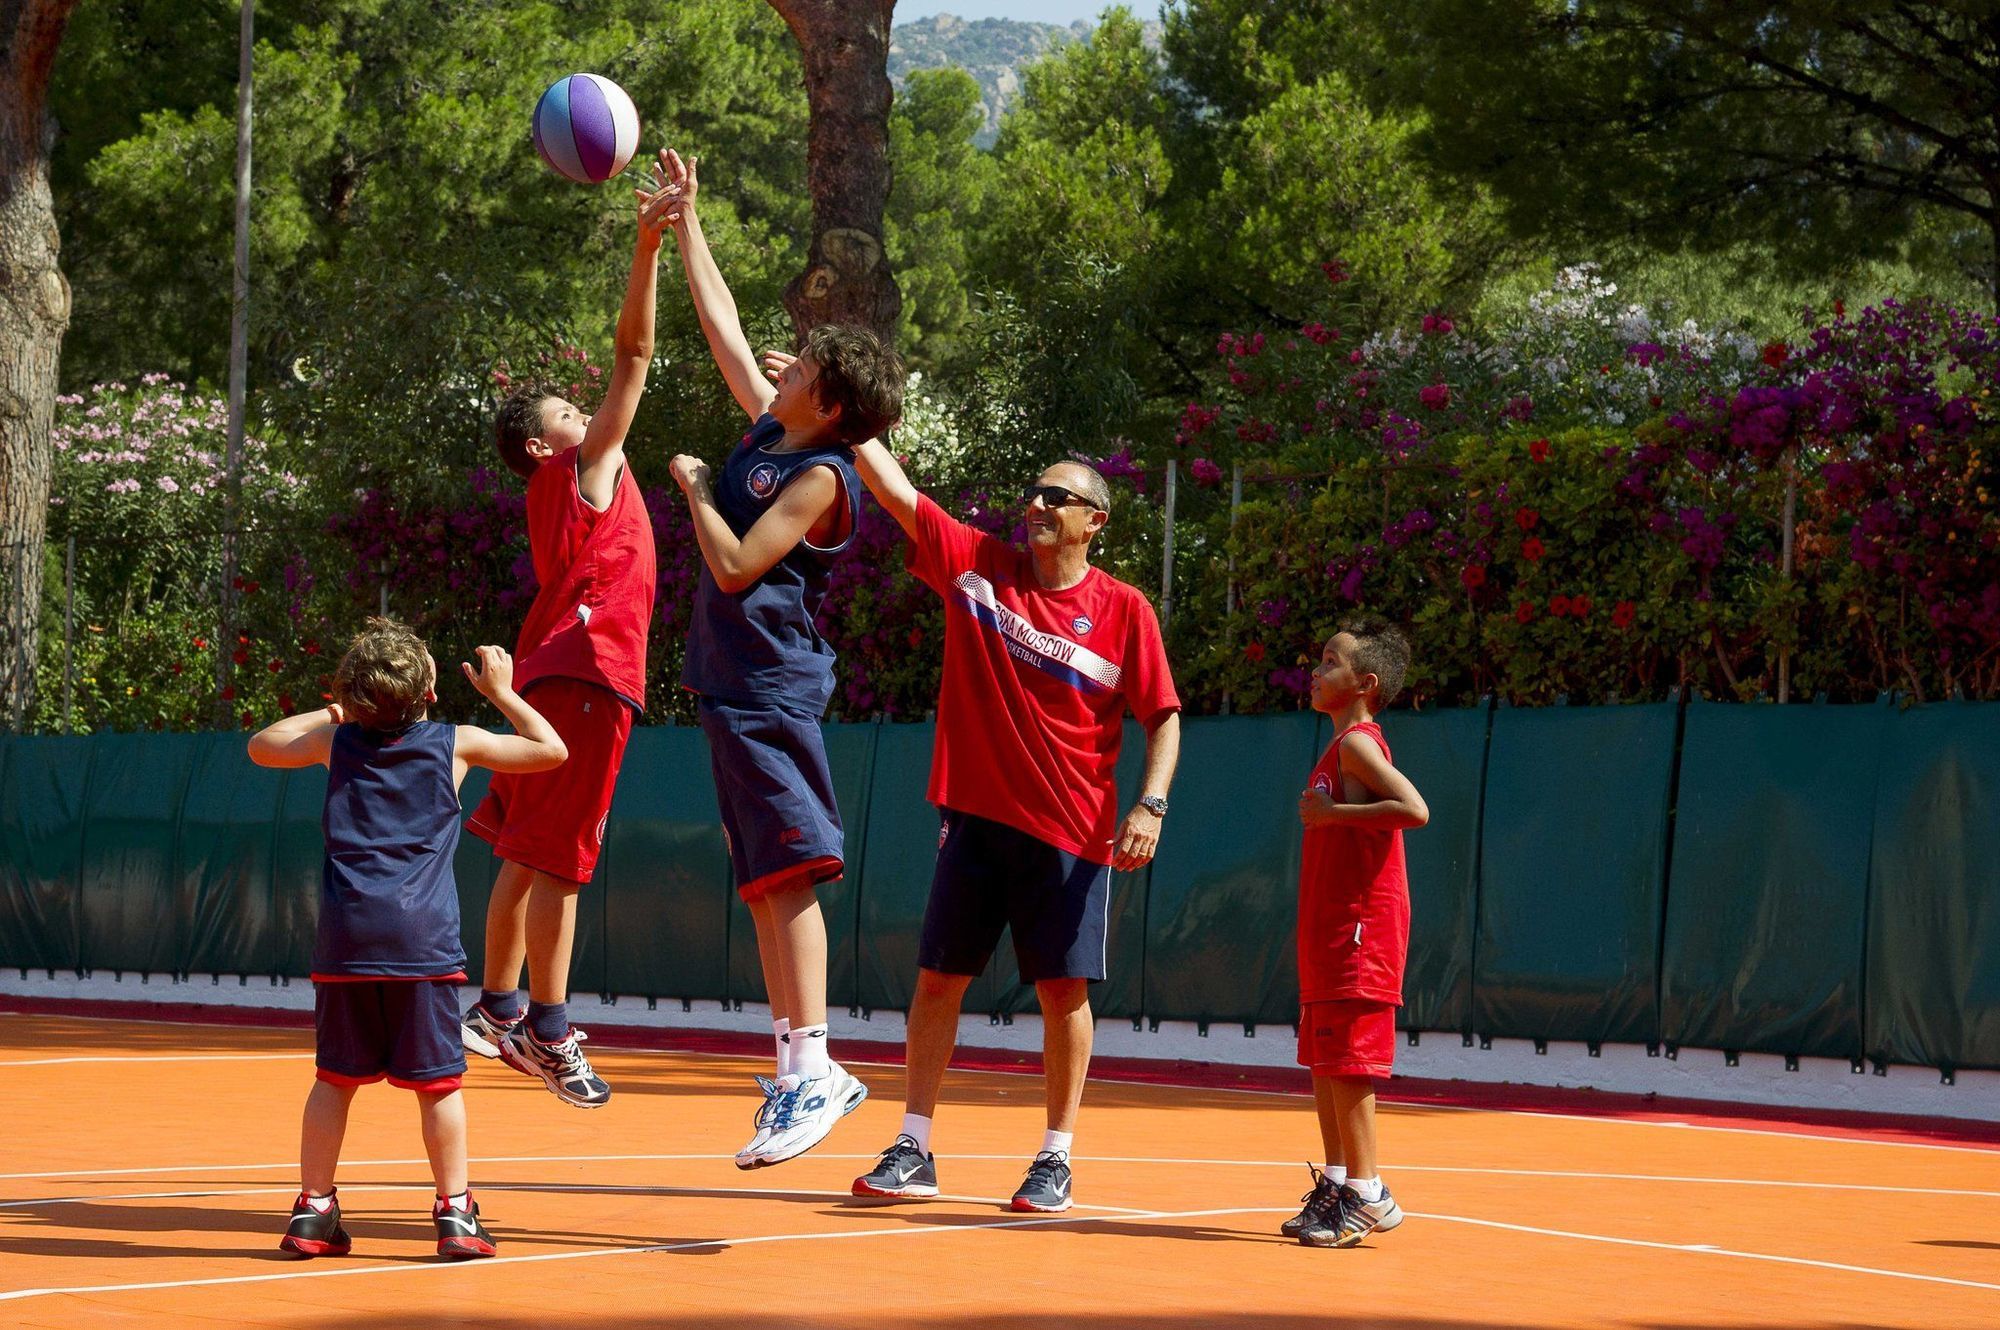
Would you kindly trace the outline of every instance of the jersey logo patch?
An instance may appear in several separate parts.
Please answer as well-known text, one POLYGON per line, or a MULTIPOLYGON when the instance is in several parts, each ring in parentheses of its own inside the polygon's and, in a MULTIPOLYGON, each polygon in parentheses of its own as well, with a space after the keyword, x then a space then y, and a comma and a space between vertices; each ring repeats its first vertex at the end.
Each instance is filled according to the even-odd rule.
POLYGON ((1087 615, 1077 615, 1071 622, 1071 626, 1074 632, 1080 636, 1088 634, 1094 626, 1092 621, 1087 615))
POLYGON ((1315 775, 1312 784, 1313 791, 1331 796, 1332 792, 1331 778, 1324 772, 1315 775))
POLYGON ((783 845, 788 845, 796 843, 802 840, 804 834, 802 828, 792 827, 784 830, 778 837, 778 844, 783 845))
POLYGON ((752 494, 759 499, 767 498, 776 490, 779 472, 775 464, 764 462, 754 467, 748 475, 746 483, 752 494))

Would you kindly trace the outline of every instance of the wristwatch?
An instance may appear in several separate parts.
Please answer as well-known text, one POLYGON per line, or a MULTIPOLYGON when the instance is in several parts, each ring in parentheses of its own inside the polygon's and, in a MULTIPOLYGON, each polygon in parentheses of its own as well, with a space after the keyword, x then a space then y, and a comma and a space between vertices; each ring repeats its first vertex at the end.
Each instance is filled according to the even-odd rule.
POLYGON ((1164 818, 1168 810, 1168 802, 1165 797, 1157 795, 1146 795, 1139 798, 1138 803, 1159 817, 1164 818))

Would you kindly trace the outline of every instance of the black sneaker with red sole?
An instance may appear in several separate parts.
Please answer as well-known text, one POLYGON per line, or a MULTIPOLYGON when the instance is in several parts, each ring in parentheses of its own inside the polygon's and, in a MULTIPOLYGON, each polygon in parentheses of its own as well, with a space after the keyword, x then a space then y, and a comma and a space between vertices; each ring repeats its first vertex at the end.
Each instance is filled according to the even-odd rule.
POLYGON ((351 1240, 341 1224, 341 1214, 337 1200, 330 1194, 327 1199, 331 1202, 323 1212, 310 1205, 305 1194, 301 1193, 295 1201, 286 1233, 279 1244, 281 1249, 303 1257, 342 1256, 351 1252, 351 1240))
POLYGON ((471 1259, 495 1256, 498 1246, 480 1221, 477 1201, 469 1201, 469 1209, 459 1210, 440 1199, 434 1206, 433 1216, 438 1235, 437 1251, 440 1256, 455 1260, 471 1259))

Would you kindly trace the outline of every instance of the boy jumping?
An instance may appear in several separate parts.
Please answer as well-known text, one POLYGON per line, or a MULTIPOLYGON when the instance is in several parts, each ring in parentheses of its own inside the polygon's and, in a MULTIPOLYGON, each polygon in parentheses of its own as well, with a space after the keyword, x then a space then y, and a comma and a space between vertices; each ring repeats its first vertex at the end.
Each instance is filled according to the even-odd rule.
POLYGON ((479 647, 480 670, 461 667, 515 728, 513 736, 428 720, 437 670, 423 642, 406 627, 385 619, 371 619, 336 668, 333 706, 279 720, 250 739, 249 756, 262 767, 326 766, 329 770, 323 822, 327 849, 312 971, 315 986, 316 1080, 304 1110, 301 1146, 302 1188, 280 1247, 299 1256, 346 1255, 352 1244, 342 1225, 334 1177, 355 1088, 382 1079, 416 1094, 437 1197, 433 1210, 439 1255, 454 1259, 493 1256, 496 1249, 468 1189, 465 1109, 459 1085, 466 1065, 458 1033, 456 986, 465 979, 458 898, 451 865, 459 834, 458 788, 470 765, 511 773, 547 772, 565 762, 565 745, 548 722, 512 690, 512 659, 498 646, 479 647))
POLYGON ((462 1018, 463 1046, 541 1079, 562 1101, 581 1108, 600 1108, 612 1093, 581 1051, 566 1008, 578 893, 594 873, 633 715, 644 707, 647 640, 658 576, 651 522, 623 451, 653 353, 657 260, 666 218, 679 199, 656 164, 656 191, 638 193, 637 239, 617 329, 610 385, 595 416, 534 385, 517 389, 499 406, 495 443, 508 468, 527 482, 527 526, 539 590, 518 637, 518 678, 568 746, 572 758, 560 775, 497 777, 466 825, 504 861, 493 888, 486 927, 483 992, 462 1018), (516 987, 525 960, 529 973, 529 1002, 524 1016, 516 987))
POLYGON ((1409 663, 1410 645, 1399 629, 1353 621, 1328 638, 1309 685, 1312 708, 1331 717, 1336 735, 1314 769, 1298 804, 1304 831, 1298 914, 1300 995, 1299 1062, 1312 1072, 1325 1167, 1312 1169, 1313 1187, 1300 1214, 1283 1224, 1281 1232, 1311 1246, 1348 1247, 1401 1223, 1404 1215, 1378 1176, 1374 1081, 1392 1074, 1395 1011, 1401 1003, 1411 913, 1401 832, 1427 824, 1429 810, 1413 784, 1395 768, 1375 716, 1398 695, 1409 663))
POLYGON ((693 455, 673 458, 672 475, 685 494, 703 559, 681 683, 697 694, 737 889, 751 912, 773 1018, 777 1075, 758 1079, 765 1098, 755 1117, 756 1134, 735 1157, 740 1169, 777 1164, 809 1150, 866 1097, 866 1088, 829 1057, 826 1017, 827 937, 815 887, 843 875, 843 832, 819 722, 832 697, 834 649, 816 626, 834 561, 850 544, 858 523, 860 491, 850 449, 893 424, 900 414, 905 371, 895 353, 867 329, 827 325, 810 330, 800 353, 767 382, 743 332, 734 300, 709 251, 698 218, 698 159, 668 152, 666 181, 680 199, 673 223, 696 312, 718 368, 752 425, 717 474, 693 455))

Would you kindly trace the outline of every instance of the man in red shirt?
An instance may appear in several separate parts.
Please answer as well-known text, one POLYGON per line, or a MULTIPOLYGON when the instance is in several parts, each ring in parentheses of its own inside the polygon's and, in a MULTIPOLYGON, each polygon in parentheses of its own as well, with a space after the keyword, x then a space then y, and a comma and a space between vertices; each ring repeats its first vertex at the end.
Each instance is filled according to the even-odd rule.
POLYGON ((1023 1211, 1061 1211, 1071 1206, 1070 1146, 1093 1039, 1087 984, 1104 979, 1110 870, 1135 871, 1153 858, 1179 748, 1179 706, 1155 613, 1141 592, 1089 565, 1089 544, 1109 519, 1110 491, 1095 469, 1070 461, 1050 467, 1026 490, 1026 552, 957 521, 916 491, 882 443, 870 440, 855 451, 861 479, 910 536, 907 566, 946 600, 946 645, 928 798, 941 812, 940 848, 919 951, 920 972, 908 1021, 907 1098, 903 1130, 873 1171, 854 1182, 857 1196, 936 1196, 938 1179, 928 1137, 941 1083, 953 1049, 963 993, 989 960, 1003 929, 1011 929, 1021 976, 1035 984, 1043 1016, 1048 1130, 1011 1207, 1023 1211), (1127 707, 1148 733, 1142 797, 1119 822, 1114 778, 1127 707))
POLYGON ((614 787, 634 715, 644 706, 646 651, 658 566, 649 516, 623 451, 653 353, 657 268, 663 228, 678 215, 682 190, 669 183, 663 151, 652 192, 640 192, 636 246, 617 327, 610 385, 595 416, 534 385, 518 389, 499 407, 495 442, 506 465, 527 482, 527 520, 538 591, 517 640, 515 683, 563 737, 571 760, 556 772, 497 776, 467 824, 504 861, 489 902, 482 995, 462 1019, 464 1047, 538 1077, 564 1102, 587 1109, 604 1105, 611 1091, 582 1054, 565 1009, 578 893, 595 871, 614 787), (523 1014, 516 988, 525 959, 529 973, 529 1002, 523 1014))

